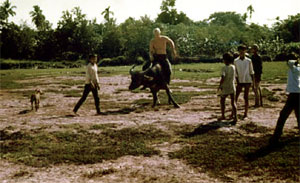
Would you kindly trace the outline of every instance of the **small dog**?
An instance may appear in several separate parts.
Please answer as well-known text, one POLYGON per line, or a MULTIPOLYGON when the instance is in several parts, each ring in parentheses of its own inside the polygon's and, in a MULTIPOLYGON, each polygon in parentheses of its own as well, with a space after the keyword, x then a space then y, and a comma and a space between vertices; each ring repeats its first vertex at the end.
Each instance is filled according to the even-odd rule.
POLYGON ((43 92, 39 89, 34 90, 36 91, 31 95, 31 101, 30 99, 31 103, 31 110, 33 110, 33 102, 35 105, 35 110, 38 111, 39 107, 40 100, 40 96, 42 93, 43 92))

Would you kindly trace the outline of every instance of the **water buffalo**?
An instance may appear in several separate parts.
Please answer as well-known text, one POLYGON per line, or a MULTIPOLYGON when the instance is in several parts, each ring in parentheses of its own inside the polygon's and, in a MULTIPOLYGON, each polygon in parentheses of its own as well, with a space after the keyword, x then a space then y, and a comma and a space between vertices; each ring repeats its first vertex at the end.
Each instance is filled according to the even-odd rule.
POLYGON ((168 96, 169 101, 169 105, 171 101, 175 107, 178 108, 180 107, 174 100, 172 96, 169 88, 168 85, 164 79, 161 66, 157 64, 152 67, 149 68, 144 71, 134 71, 134 66, 130 69, 131 81, 131 83, 129 87, 129 90, 133 90, 141 86, 145 88, 150 88, 151 92, 153 96, 153 103, 152 107, 155 107, 157 102, 158 97, 157 96, 158 91, 162 89, 165 89, 168 96))

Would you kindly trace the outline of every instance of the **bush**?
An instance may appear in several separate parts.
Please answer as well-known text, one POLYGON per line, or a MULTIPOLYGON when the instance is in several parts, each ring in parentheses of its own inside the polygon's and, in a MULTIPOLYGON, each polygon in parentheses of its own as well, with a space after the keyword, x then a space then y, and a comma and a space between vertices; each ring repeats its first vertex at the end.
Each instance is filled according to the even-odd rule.
POLYGON ((99 63, 99 66, 114 66, 127 65, 131 65, 135 64, 139 65, 145 63, 145 61, 142 57, 138 57, 135 59, 131 59, 125 56, 117 56, 119 57, 110 58, 106 58, 102 59, 99 63))
POLYGON ((271 57, 267 55, 261 55, 262 62, 263 61, 271 61, 271 57))
POLYGON ((79 59, 80 58, 79 54, 75 52, 67 51, 68 52, 63 52, 61 58, 61 60, 68 60, 75 61, 79 59))
POLYGON ((276 61, 285 61, 290 59, 288 55, 289 55, 289 54, 294 52, 295 53, 300 54, 300 43, 290 43, 288 44, 284 44, 283 49, 282 47, 282 52, 276 55, 274 59, 276 61))
POLYGON ((199 56, 197 57, 183 57, 179 58, 173 63, 172 64, 189 63, 218 63, 222 61, 220 58, 209 57, 205 56, 199 56))
POLYGON ((81 67, 86 64, 86 61, 82 60, 79 60, 75 62, 73 61, 65 61, 47 62, 40 61, 22 60, 5 60, 1 59, 0 62, 0 68, 3 69, 30 69, 34 68, 39 69, 58 68, 77 68, 81 67))

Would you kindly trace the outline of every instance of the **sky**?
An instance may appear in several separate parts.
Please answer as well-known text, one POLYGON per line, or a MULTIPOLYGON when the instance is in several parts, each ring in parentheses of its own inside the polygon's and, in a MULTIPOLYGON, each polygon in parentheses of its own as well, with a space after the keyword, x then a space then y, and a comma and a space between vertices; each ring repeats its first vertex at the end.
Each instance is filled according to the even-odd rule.
MULTIPOLYGON (((131 17, 137 20, 142 16, 148 15, 153 21, 161 11, 160 8, 162 0, 10 0, 11 4, 17 7, 13 10, 17 13, 15 16, 10 18, 9 21, 12 21, 17 24, 21 24, 25 22, 34 28, 29 12, 33 10, 33 5, 38 5, 48 21, 53 24, 52 28, 56 28, 58 20, 61 20, 62 12, 67 10, 71 10, 75 7, 80 7, 83 13, 87 15, 87 19, 91 20, 95 18, 98 23, 104 22, 103 14, 101 16, 101 12, 110 5, 110 10, 114 13, 113 17, 116 18, 118 24, 124 22, 127 18, 131 17)), ((237 13, 244 14, 247 10, 248 5, 252 5, 254 11, 252 17, 247 23, 254 23, 271 27, 274 22, 276 22, 276 17, 278 17, 282 20, 288 18, 289 15, 295 15, 300 13, 300 0, 176 0, 176 5, 175 7, 179 13, 181 11, 185 13, 188 17, 194 21, 201 21, 208 18, 212 14, 216 12, 222 12, 233 11, 237 13)), ((6 0, 0 0, 1 5, 6 0)))

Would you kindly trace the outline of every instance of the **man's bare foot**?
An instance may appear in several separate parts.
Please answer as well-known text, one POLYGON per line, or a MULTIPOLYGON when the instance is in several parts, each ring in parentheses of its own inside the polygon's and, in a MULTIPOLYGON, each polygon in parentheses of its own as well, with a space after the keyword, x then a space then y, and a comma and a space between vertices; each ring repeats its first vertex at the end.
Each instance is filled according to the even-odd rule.
POLYGON ((221 116, 223 117, 219 117, 218 120, 219 121, 227 119, 224 117, 226 116, 221 116))
POLYGON ((231 115, 227 118, 229 119, 233 119, 234 118, 233 114, 229 114, 231 115))
POLYGON ((245 114, 242 119, 244 120, 248 119, 248 116, 245 114))
POLYGON ((103 112, 98 112, 97 111, 96 116, 101 115, 107 115, 103 112))
POLYGON ((234 118, 232 122, 233 125, 237 125, 236 124, 238 120, 237 118, 234 118))

